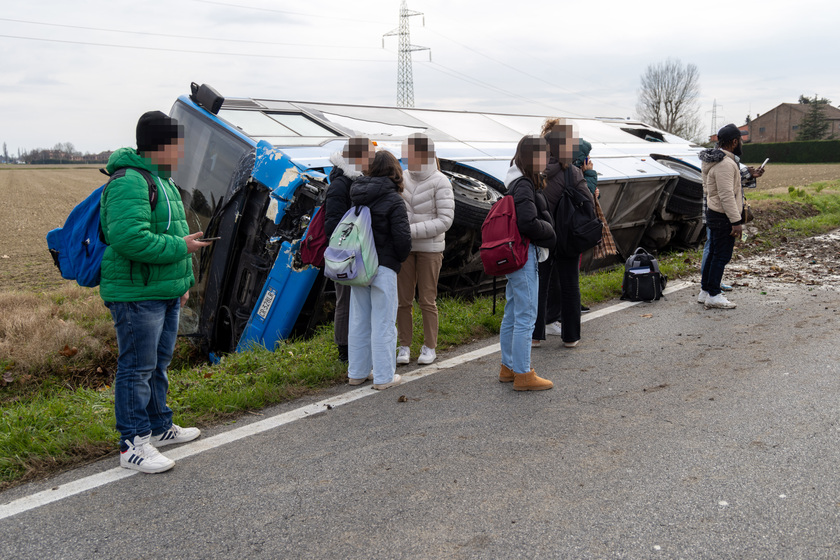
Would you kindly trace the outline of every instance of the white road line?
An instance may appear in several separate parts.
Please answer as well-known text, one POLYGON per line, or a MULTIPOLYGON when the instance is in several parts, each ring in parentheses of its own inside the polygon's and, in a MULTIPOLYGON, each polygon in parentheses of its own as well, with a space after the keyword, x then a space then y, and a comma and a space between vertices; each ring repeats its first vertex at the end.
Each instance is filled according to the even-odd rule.
MULTIPOLYGON (((166 456, 174 460, 180 460, 284 425, 306 417, 322 413, 328 410, 378 393, 369 386, 361 388, 256 422, 207 438, 198 440, 166 452, 166 456)), ((93 475, 24 497, 0 506, 0 520, 37 508, 140 473, 118 467, 98 474, 93 475)), ((498 342, 453 358, 421 368, 403 376, 406 383, 434 374, 501 351, 498 342)), ((582 322, 587 322, 637 305, 642 302, 623 302, 587 314, 582 318, 582 322)), ((672 283, 665 291, 666 295, 690 286, 689 282, 672 283)))

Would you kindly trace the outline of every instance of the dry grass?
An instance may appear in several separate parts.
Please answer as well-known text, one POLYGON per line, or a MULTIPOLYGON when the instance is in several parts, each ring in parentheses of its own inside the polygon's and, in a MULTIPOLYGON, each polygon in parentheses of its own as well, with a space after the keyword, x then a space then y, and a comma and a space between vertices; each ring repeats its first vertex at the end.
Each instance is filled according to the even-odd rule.
POLYGON ((7 382, 14 376, 23 381, 56 374, 61 374, 72 383, 74 378, 93 376, 97 367, 101 369, 100 375, 106 374, 115 361, 115 337, 110 315, 96 291, 68 284, 48 294, 17 291, 0 293, 0 365, 7 382))

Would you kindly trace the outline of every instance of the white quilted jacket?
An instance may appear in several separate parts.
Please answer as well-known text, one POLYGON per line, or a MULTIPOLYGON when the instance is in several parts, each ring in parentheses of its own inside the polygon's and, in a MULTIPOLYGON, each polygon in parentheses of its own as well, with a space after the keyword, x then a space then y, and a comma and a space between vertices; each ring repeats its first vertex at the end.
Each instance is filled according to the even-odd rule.
POLYGON ((407 171, 404 175, 404 190, 402 194, 406 205, 411 230, 412 252, 442 252, 445 247, 445 233, 452 224, 454 216, 454 200, 452 186, 444 174, 437 170, 435 163, 423 165, 422 171, 407 171))

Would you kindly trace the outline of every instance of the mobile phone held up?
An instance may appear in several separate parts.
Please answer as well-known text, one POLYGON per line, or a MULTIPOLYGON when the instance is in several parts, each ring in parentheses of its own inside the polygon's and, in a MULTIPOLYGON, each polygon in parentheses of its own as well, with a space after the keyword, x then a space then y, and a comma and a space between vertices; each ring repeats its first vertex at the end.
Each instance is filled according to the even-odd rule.
POLYGON ((196 241, 203 242, 211 242, 216 241, 221 239, 221 237, 208 237, 206 238, 202 238, 196 239, 196 241))

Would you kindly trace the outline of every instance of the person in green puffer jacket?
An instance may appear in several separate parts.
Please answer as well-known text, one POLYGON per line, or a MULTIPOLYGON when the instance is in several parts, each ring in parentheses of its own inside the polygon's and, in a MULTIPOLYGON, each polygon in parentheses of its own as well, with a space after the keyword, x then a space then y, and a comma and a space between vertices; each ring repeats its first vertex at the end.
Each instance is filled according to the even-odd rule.
POLYGON ((118 367, 114 383, 116 427, 120 434, 120 466, 148 473, 163 472, 173 467, 175 463, 158 452, 156 447, 189 441, 201 435, 197 428, 182 428, 172 423, 172 411, 166 404, 168 385, 167 369, 175 347, 180 309, 187 302, 189 289, 194 283, 191 254, 210 243, 198 240, 204 232, 190 234, 181 197, 171 176, 183 154, 184 135, 182 126, 162 112, 154 111, 142 115, 137 126, 137 149, 123 148, 113 153, 105 169, 110 173, 127 167, 125 175, 110 182, 102 195, 100 214, 103 237, 108 246, 102 259, 100 293, 114 320, 119 350, 118 367), (157 203, 152 211, 148 183, 139 169, 148 172, 157 187, 157 203))

